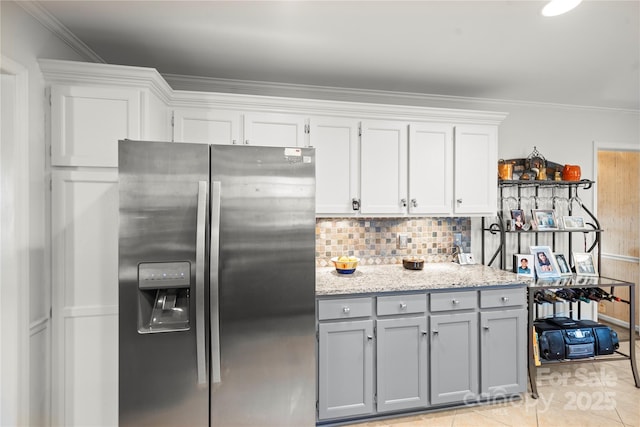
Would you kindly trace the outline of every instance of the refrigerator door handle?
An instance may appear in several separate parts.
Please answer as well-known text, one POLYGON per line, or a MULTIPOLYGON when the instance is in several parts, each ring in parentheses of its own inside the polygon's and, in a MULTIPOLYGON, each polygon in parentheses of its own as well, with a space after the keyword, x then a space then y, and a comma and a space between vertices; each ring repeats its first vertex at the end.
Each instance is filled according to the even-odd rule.
POLYGON ((211 363, 211 382, 216 383, 221 383, 220 331, 219 314, 219 267, 220 245, 220 213, 221 181, 212 181, 211 214, 210 282, 210 321, 211 363))
POLYGON ((198 186, 196 245, 196 287, 195 291, 196 295, 196 348, 197 370, 197 378, 198 384, 208 384, 206 365, 205 322, 205 303, 204 299, 205 291, 205 252, 207 193, 207 181, 199 181, 198 186))

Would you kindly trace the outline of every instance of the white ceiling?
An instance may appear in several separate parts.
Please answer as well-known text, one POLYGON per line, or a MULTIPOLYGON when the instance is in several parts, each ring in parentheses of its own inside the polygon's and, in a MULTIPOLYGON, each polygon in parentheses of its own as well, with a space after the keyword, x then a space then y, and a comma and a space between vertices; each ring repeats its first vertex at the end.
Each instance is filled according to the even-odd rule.
POLYGON ((152 67, 165 74, 376 90, 618 108, 640 110, 640 0, 612 1, 585 0, 578 8, 565 15, 545 19, 540 13, 545 1, 283 1, 85 1, 41 1, 41 5, 107 63, 152 67))

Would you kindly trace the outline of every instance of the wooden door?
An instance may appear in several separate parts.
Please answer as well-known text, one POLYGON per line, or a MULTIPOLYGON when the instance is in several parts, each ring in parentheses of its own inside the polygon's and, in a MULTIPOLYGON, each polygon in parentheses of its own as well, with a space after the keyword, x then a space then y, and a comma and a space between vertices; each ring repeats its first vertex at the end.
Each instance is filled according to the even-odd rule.
MULTIPOLYGON (((640 279, 640 151, 613 151, 599 150, 597 154, 598 158, 597 194, 597 216, 604 231, 601 245, 602 257, 601 275, 635 283, 637 290, 640 279)), ((599 307, 599 313, 627 322, 629 318, 629 305, 617 302, 600 302, 599 307)), ((618 288, 622 299, 629 299, 627 289, 618 288)), ((635 325, 639 324, 638 310, 636 309, 635 325)))

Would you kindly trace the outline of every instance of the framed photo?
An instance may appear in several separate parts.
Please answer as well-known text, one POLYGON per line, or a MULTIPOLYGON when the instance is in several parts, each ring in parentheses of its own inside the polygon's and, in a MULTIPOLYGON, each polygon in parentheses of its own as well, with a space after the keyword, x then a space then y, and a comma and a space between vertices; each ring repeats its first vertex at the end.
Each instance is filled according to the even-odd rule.
POLYGON ((582 230, 586 228, 585 224, 584 219, 583 217, 573 216, 563 216, 564 229, 569 230, 582 230))
POLYGON ((561 276, 571 276, 572 272, 566 259, 564 255, 559 253, 555 253, 554 255, 556 259, 558 265, 559 271, 561 276))
POLYGON ((574 252, 573 257, 577 275, 588 276, 598 276, 595 267, 593 257, 591 253, 586 253, 574 252))
POLYGON ((534 278, 534 274, 533 255, 529 254, 513 254, 513 271, 520 276, 534 278))
POLYGON ((512 223, 511 221, 512 226, 512 230, 519 231, 517 230, 522 230, 526 223, 525 217, 524 210, 518 209, 514 210, 511 210, 511 215, 512 223))
POLYGON ((557 230, 558 227, 554 212, 553 210, 543 210, 533 209, 532 212, 533 219, 536 226, 537 230, 557 230))
POLYGON ((550 247, 548 246, 531 246, 530 251, 534 258, 534 264, 537 277, 541 279, 559 278, 561 275, 557 262, 550 247))

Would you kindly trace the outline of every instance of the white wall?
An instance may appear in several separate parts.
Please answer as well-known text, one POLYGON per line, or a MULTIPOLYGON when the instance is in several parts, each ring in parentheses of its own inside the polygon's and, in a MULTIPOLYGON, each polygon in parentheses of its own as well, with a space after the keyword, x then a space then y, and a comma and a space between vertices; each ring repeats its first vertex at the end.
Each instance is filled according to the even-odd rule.
POLYGON ((16 283, 12 285, 28 287, 29 302, 22 305, 29 306, 28 321, 29 337, 23 337, 28 343, 30 360, 25 365, 29 367, 29 372, 24 377, 28 391, 28 401, 20 404, 28 413, 14 414, 20 425, 36 426, 49 424, 50 402, 50 385, 49 376, 51 356, 50 351, 50 260, 47 203, 49 185, 45 153, 45 113, 44 82, 36 60, 41 57, 74 60, 86 60, 46 29, 15 3, 1 0, 0 4, 1 54, 28 70, 28 150, 22 150, 28 158, 20 163, 28 164, 28 180, 17 182, 15 192, 28 199, 23 202, 29 206, 28 212, 17 212, 21 217, 28 216, 29 244, 28 250, 23 251, 18 255, 28 268, 26 283, 16 283))

